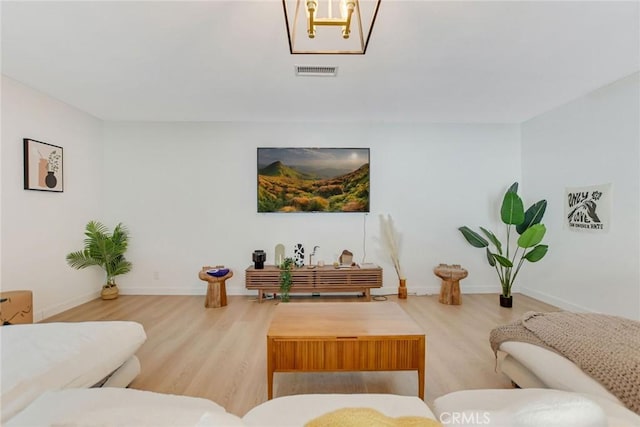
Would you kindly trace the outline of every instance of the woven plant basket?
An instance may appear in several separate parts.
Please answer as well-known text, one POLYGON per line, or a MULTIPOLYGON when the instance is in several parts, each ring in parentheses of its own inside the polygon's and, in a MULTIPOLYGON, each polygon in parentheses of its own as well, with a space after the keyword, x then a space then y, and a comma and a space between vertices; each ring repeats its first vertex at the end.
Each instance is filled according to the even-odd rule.
POLYGON ((113 284, 115 285, 105 285, 102 287, 101 294, 101 298, 104 300, 110 300, 118 298, 119 292, 117 285, 113 284))

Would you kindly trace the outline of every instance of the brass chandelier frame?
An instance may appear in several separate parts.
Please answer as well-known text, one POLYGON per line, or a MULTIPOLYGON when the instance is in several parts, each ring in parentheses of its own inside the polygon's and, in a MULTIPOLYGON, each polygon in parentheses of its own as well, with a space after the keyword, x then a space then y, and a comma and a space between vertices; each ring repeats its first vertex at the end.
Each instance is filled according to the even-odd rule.
POLYGON ((361 0, 343 0, 345 12, 342 18, 328 17, 317 17, 319 3, 327 0, 295 0, 295 9, 291 11, 288 7, 294 0, 282 0, 290 54, 365 54, 367 49, 380 4, 380 0, 371 0, 372 8, 371 22, 369 26, 363 29, 363 22, 361 4, 361 0), (341 47, 336 40, 320 40, 316 28, 321 26, 334 27, 342 27, 340 40, 348 40, 354 36, 358 38, 356 43, 352 41, 350 47, 341 47), (302 29, 301 16, 303 12, 306 14, 305 33, 302 29), (336 43, 336 47, 325 47, 329 43, 336 43), (318 41, 309 42, 305 40, 300 43, 301 38, 318 41), (307 45, 300 48, 301 44, 307 45))

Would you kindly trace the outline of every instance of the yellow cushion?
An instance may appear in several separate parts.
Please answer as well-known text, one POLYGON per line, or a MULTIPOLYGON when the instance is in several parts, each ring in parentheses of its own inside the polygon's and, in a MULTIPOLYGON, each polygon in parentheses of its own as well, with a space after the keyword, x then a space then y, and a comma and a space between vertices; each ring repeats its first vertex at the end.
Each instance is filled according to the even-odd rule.
POLYGON ((304 427, 370 427, 374 426, 378 427, 443 427, 440 423, 433 419, 417 416, 389 417, 376 410, 369 408, 345 408, 327 413, 308 422, 304 427))

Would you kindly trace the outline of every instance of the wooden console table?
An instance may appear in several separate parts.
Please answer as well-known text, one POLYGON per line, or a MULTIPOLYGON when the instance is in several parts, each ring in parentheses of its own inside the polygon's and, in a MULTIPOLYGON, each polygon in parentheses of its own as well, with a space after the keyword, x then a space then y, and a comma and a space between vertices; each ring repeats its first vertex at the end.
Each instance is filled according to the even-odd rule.
MULTIPOLYGON (((382 268, 378 267, 372 268, 361 268, 357 267, 345 268, 336 268, 332 266, 326 266, 311 268, 305 266, 292 269, 292 285, 290 293, 298 292, 303 293, 330 292, 362 292, 367 302, 371 300, 370 288, 382 288, 382 268)), ((280 269, 273 265, 265 265, 263 269, 255 269, 254 265, 246 269, 245 281, 247 289, 259 291, 259 301, 262 302, 265 293, 280 293, 280 269)))

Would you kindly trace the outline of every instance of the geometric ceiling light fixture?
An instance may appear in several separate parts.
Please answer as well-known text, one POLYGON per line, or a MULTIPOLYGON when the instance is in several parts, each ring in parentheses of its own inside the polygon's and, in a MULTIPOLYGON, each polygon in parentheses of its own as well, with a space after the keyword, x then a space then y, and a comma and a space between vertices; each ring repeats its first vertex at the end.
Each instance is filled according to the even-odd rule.
POLYGON ((291 54, 365 54, 379 8, 380 0, 282 0, 289 44, 291 54))

